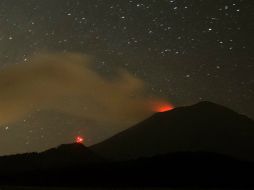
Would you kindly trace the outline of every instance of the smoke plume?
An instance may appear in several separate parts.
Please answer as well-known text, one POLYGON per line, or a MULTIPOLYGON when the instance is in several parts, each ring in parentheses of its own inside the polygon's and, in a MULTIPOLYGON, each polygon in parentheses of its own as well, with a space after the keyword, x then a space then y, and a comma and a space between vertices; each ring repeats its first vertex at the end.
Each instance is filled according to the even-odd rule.
POLYGON ((104 123, 115 125, 124 121, 131 123, 138 121, 148 116, 152 111, 149 107, 149 103, 150 99, 146 96, 145 90, 143 82, 126 71, 121 70, 115 78, 111 79, 106 78, 100 75, 90 67, 89 57, 81 54, 73 53, 60 53, 58 54, 39 54, 35 56, 28 62, 15 65, 1 70, 0 75, 0 123, 5 124, 17 121, 29 113, 39 109, 52 110, 71 114, 104 123))

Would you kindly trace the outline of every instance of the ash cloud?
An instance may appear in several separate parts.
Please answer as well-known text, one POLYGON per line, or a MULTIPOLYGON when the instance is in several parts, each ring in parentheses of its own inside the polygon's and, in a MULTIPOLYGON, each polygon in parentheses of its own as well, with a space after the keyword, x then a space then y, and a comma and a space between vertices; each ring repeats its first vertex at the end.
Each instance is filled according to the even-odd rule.
POLYGON ((146 95, 145 89, 143 81, 135 77, 122 69, 114 79, 108 79, 100 75, 90 67, 90 61, 88 56, 76 53, 57 53, 55 54, 37 54, 27 63, 18 64, 1 70, 0 75, 0 123, 5 124, 15 122, 21 119, 27 114, 33 112, 38 109, 45 110, 52 110, 71 114, 111 125, 115 126, 120 125, 124 127, 139 121, 152 114, 152 110, 149 106, 150 99, 146 95))

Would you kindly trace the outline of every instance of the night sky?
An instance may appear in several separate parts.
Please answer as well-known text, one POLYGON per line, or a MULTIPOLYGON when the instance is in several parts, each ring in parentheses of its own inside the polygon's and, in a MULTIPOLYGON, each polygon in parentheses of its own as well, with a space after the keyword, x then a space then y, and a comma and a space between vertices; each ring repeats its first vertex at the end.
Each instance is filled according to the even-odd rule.
POLYGON ((40 151, 62 143, 72 142, 78 134, 85 138, 85 144, 89 145, 100 141, 116 133, 149 116, 154 110, 150 110, 151 99, 161 102, 168 101, 176 107, 193 104, 200 101, 207 100, 224 105, 250 117, 254 118, 254 11, 254 0, 246 0, 115 0, 0 0, 0 108, 0 154, 7 154, 30 151, 40 151))

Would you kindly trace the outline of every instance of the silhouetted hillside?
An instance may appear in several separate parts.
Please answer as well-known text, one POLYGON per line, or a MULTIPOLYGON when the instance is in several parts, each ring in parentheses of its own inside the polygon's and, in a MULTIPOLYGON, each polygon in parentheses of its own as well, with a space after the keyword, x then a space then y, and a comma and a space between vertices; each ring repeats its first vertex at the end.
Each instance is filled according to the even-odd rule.
POLYGON ((73 143, 75 144, 68 144, 60 145, 59 147, 50 149, 41 153, 41 156, 44 162, 48 163, 52 162, 55 166, 55 164, 61 165, 62 164, 66 164, 71 165, 69 164, 78 165, 96 163, 101 162, 103 161, 102 157, 100 157, 88 148, 86 147, 82 144, 78 143, 73 143))
MULTIPOLYGON (((0 174, 0 185, 31 186, 56 186, 89 187, 235 187, 253 187, 254 183, 253 178, 253 173, 254 167, 253 163, 239 161, 223 155, 201 152, 180 152, 156 156, 149 158, 141 158, 137 160, 118 162, 99 163, 95 164, 70 166, 66 165, 60 168, 50 168, 36 169, 29 171, 24 171, 14 172, 7 174, 1 171, 0 174)), ((29 160, 25 163, 25 165, 29 167, 29 160)))
POLYGON ((40 170, 47 169, 73 167, 77 166, 81 166, 89 164, 102 162, 105 161, 101 157, 97 155, 82 144, 75 143, 71 144, 62 145, 56 148, 53 148, 43 152, 39 153, 30 153, 20 154, 8 156, 4 156, 0 157, 0 166, 1 170, 0 172, 5 173, 11 173, 9 174, 36 170, 40 170))
POLYGON ((136 158, 144 156, 150 156, 162 153, 185 151, 202 151, 215 152, 232 156, 244 159, 254 160, 254 122, 250 119, 231 110, 222 106, 208 102, 202 102, 192 106, 177 108, 171 111, 161 113, 157 113, 140 123, 122 132, 103 142, 91 147, 93 150, 104 157, 118 160, 125 159, 136 158))

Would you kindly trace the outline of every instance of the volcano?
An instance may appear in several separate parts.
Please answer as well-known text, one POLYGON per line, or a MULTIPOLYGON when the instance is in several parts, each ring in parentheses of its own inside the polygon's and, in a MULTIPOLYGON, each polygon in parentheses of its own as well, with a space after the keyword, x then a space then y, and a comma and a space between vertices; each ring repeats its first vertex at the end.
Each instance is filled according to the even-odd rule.
POLYGON ((254 147, 254 121, 227 108, 210 102, 202 102, 192 106, 176 108, 170 111, 157 113, 140 123, 122 132, 99 144, 89 147, 84 146, 82 143, 64 144, 40 153, 28 153, 24 154, 0 157, 0 185, 30 186, 32 188, 36 186, 45 187, 59 186, 74 187, 175 187, 254 187, 253 178, 254 162, 248 162, 254 159, 253 149, 254 147))
POLYGON ((169 111, 158 113, 130 128, 102 142, 91 147, 92 150, 104 157, 117 160, 124 160, 150 156, 172 152, 191 151, 204 151, 217 153, 247 160, 254 160, 254 121, 245 116, 237 113, 223 106, 208 102, 201 102, 192 106, 180 107, 169 111))

